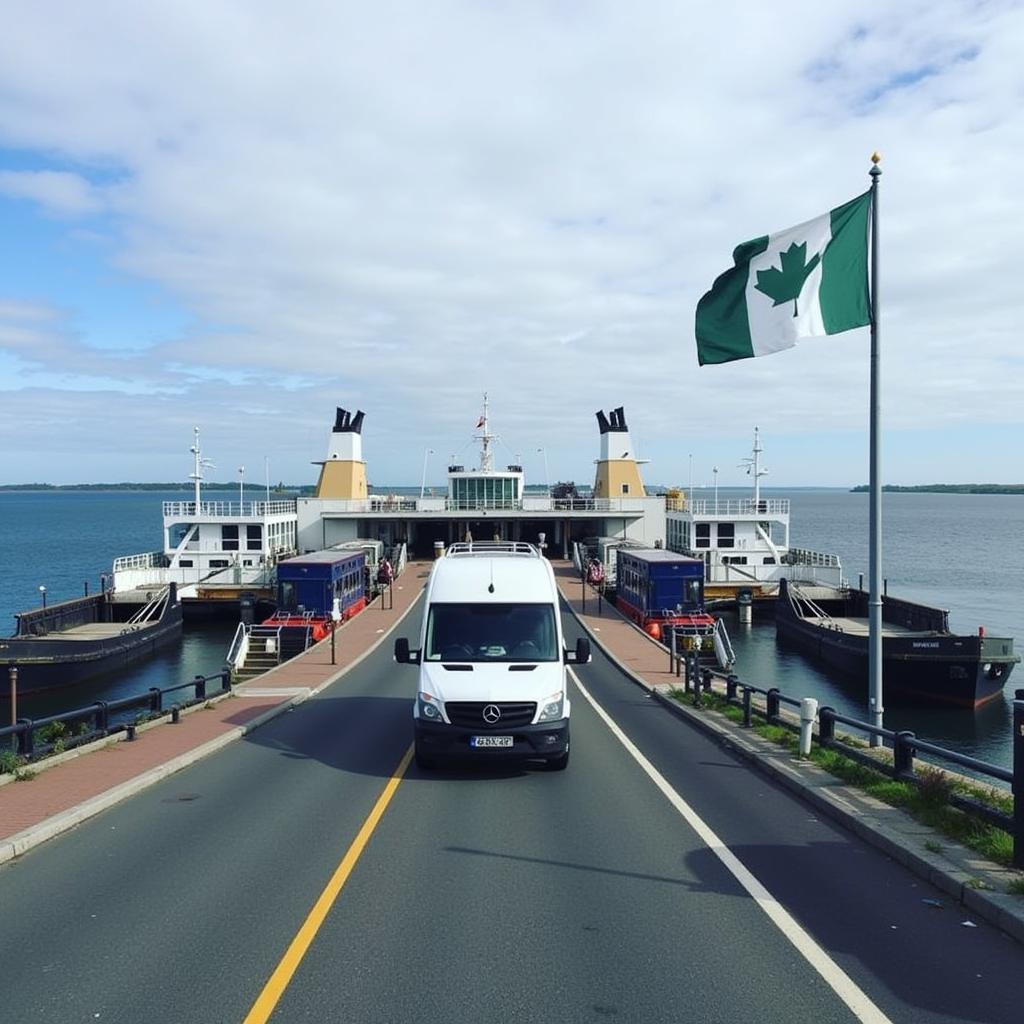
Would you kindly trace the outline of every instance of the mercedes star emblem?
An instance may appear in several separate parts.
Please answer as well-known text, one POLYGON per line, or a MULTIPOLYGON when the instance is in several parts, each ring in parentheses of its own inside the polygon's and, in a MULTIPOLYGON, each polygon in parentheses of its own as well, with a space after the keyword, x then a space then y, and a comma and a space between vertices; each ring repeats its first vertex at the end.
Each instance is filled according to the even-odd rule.
POLYGON ((493 725, 497 723, 501 716, 501 712, 499 707, 493 704, 488 704, 483 708, 482 717, 487 724, 493 725))

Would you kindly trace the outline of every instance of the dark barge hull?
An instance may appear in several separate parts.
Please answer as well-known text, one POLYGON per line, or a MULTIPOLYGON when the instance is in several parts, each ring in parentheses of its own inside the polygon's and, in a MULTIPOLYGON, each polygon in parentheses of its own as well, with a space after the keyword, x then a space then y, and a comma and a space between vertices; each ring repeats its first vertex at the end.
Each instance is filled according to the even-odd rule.
POLYGON ((0 638, 0 699, 9 697, 9 668, 18 667, 17 686, 19 694, 57 689, 70 686, 150 656, 159 648, 180 639, 182 631, 182 605, 173 586, 159 618, 144 625, 131 625, 123 618, 138 609, 134 606, 116 604, 104 593, 65 602, 18 616, 19 632, 14 637, 0 638), (67 631, 94 623, 124 624, 110 636, 76 637, 67 631))
MULTIPOLYGON (((883 637, 882 646, 884 697, 896 703, 925 703, 976 708, 1001 695, 1019 655, 1014 654, 1012 638, 952 634, 948 629, 948 614, 942 610, 884 596, 882 610, 883 622, 914 631, 911 635, 883 637)), ((867 683, 869 672, 869 636, 819 624, 797 614, 789 595, 788 581, 782 580, 776 611, 777 636, 845 675, 867 683)), ((868 594, 861 590, 845 589, 840 599, 817 601, 822 610, 839 618, 868 618, 868 594)))

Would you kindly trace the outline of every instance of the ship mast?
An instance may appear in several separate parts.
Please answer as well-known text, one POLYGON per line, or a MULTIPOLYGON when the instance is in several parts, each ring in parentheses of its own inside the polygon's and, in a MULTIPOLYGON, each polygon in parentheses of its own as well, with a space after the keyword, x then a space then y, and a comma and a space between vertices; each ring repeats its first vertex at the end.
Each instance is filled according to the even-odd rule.
POLYGON ((755 426, 754 437, 754 444, 751 458, 743 460, 747 467, 747 471, 748 475, 752 475, 754 479, 754 499, 755 511, 759 508, 760 504, 759 489, 759 480, 761 476, 765 476, 768 472, 767 468, 760 467, 759 458, 764 449, 760 446, 759 435, 759 428, 755 426))
POLYGON ((202 458, 199 439, 200 432, 198 426, 194 426, 194 443, 189 450, 194 456, 194 471, 188 477, 194 481, 195 514, 198 515, 200 510, 202 471, 203 467, 213 467, 213 461, 202 458))
POLYGON ((475 436, 481 443, 480 468, 481 472, 493 472, 493 454, 491 450, 491 443, 498 438, 490 432, 488 414, 489 410, 488 395, 485 391, 483 413, 478 424, 478 429, 482 429, 482 433, 475 436))

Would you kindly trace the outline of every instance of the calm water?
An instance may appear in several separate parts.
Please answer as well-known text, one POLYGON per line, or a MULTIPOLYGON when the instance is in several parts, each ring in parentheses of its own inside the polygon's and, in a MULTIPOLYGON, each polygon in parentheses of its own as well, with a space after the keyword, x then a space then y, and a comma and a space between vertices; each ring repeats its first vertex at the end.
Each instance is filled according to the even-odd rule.
MULTIPOLYGON (((1010 635, 1024 646, 1024 599, 1019 582, 1024 578, 1024 496, 886 494, 883 498, 883 565, 891 593, 950 609, 951 627, 967 633, 984 624, 991 634, 1010 635)), ((39 584, 46 585, 48 602, 81 595, 85 579, 96 589, 100 572, 109 571, 115 556, 161 549, 161 501, 188 495, 120 491, 0 493, 0 521, 4 545, 0 546, 0 634, 13 631, 15 612, 39 605, 39 584)), ((771 621, 741 628, 733 615, 726 617, 741 677, 759 685, 776 685, 792 696, 815 696, 848 714, 864 715, 867 694, 856 686, 832 680, 801 655, 777 646, 771 621)), ((765 496, 789 497, 792 502, 791 541, 794 545, 839 554, 846 574, 854 583, 868 565, 868 496, 844 491, 764 489, 765 496)), ((998 763, 1009 764, 1012 689, 1024 686, 1024 671, 1018 666, 1002 699, 979 711, 886 709, 886 724, 998 763)), ((180 681, 219 670, 234 626, 227 624, 199 631, 188 626, 183 642, 151 660, 89 689, 75 691, 84 702, 180 681)), ((25 713, 39 715, 64 706, 59 707, 25 708, 25 713)), ((719 488, 720 498, 750 493, 719 488)))

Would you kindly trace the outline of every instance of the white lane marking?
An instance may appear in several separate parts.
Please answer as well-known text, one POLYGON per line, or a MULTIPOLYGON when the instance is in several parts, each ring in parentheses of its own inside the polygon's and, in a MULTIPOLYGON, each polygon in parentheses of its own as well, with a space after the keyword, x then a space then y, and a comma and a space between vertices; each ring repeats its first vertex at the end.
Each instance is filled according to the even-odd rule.
POLYGON ((889 1019, 794 919, 684 800, 630 740, 582 684, 574 670, 570 668, 569 673, 582 694, 620 742, 684 819, 754 900, 762 910, 859 1020, 876 1024, 892 1024, 889 1019))

